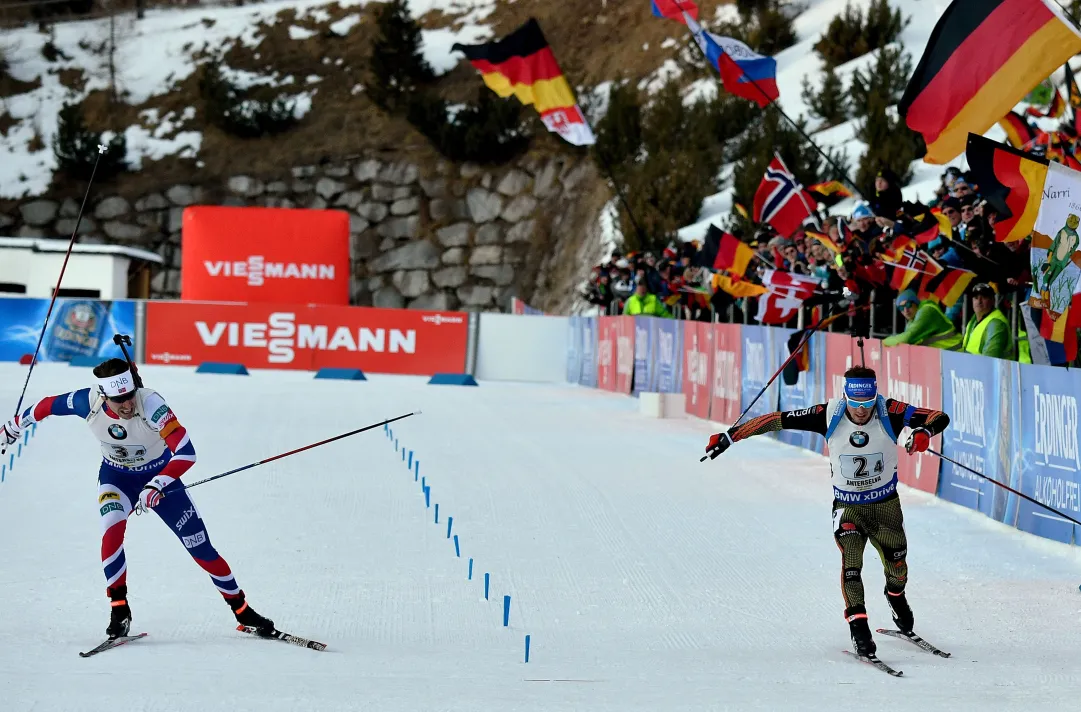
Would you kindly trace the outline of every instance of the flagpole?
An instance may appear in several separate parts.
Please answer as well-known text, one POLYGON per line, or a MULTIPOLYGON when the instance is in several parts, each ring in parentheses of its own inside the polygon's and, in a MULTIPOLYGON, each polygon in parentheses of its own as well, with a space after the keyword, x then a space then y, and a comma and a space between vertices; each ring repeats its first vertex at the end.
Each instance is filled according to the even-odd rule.
MULTIPOLYGON (((616 178, 609 162, 598 145, 594 144, 594 155, 599 157, 603 169, 608 177, 611 181, 619 199, 631 222, 639 239, 640 247, 644 250, 648 245, 647 237, 630 206, 627 198, 619 182, 616 178)), ((596 137, 596 132, 590 124, 590 129, 596 137)))
MULTIPOLYGON (((827 163, 856 193, 862 200, 863 194, 845 171, 841 169, 827 153, 806 133, 804 129, 787 114, 764 90, 755 80, 744 72, 744 76, 759 92, 766 101, 785 119, 792 125, 797 131, 819 154, 827 163)), ((688 24, 687 26, 691 33, 693 42, 706 62, 709 67, 710 62, 705 50, 698 42, 688 24)), ((686 14, 682 4, 682 0, 673 0, 678 9, 686 14)), ((707 32, 703 26, 702 31, 707 32)), ((723 84, 723 77, 720 82, 723 84)))

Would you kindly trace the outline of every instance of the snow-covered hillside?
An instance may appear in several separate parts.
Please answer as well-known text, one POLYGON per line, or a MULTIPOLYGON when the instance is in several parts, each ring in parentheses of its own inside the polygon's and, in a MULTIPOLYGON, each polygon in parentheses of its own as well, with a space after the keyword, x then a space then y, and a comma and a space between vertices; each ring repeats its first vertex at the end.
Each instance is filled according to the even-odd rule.
MULTIPOLYGON (((204 7, 148 11, 141 21, 130 15, 117 17, 115 64, 117 90, 120 100, 135 107, 171 91, 211 58, 220 58, 237 43, 251 49, 257 59, 268 28, 283 20, 278 14, 292 10, 288 38, 299 43, 325 30, 344 37, 360 22, 360 15, 348 10, 362 7, 372 0, 276 0, 240 7, 204 7)), ((15 122, 6 132, 0 130, 0 198, 19 198, 43 193, 49 187, 56 165, 52 144, 61 104, 81 102, 90 92, 110 87, 110 20, 104 19, 55 24, 52 38, 32 24, 0 34, 0 49, 7 60, 11 77, 37 87, 0 100, 0 118, 15 122), (83 80, 71 80, 81 73, 83 80)), ((410 0, 410 11, 418 18, 435 9, 454 19, 454 27, 423 32, 425 55, 437 72, 443 73, 458 64, 450 49, 455 42, 475 43, 491 37, 491 29, 485 22, 495 8, 496 0, 410 0)), ((152 110, 141 112, 139 123, 124 128, 130 160, 137 169, 144 159, 156 160, 168 155, 198 158, 202 142, 202 132, 185 128, 195 114, 194 107, 164 114, 152 110)), ((278 86, 295 101, 295 112, 305 114, 318 99, 320 75, 278 77, 272 70, 268 76, 225 69, 225 74, 242 85, 268 84, 278 86)), ((327 72, 347 70, 338 62, 326 58, 327 72)))

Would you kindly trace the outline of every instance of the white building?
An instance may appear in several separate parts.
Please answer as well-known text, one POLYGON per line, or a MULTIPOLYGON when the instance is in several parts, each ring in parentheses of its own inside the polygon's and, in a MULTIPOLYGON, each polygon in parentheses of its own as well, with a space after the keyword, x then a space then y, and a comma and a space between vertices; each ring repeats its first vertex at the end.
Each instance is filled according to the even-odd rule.
MULTIPOLYGON (((76 242, 64 273, 59 296, 100 298, 105 300, 149 298, 151 271, 154 265, 162 265, 163 257, 148 251, 124 246, 91 244, 80 245, 76 242)), ((28 297, 51 298, 63 264, 69 241, 64 239, 20 238, 0 237, 0 295, 19 295, 28 297)))

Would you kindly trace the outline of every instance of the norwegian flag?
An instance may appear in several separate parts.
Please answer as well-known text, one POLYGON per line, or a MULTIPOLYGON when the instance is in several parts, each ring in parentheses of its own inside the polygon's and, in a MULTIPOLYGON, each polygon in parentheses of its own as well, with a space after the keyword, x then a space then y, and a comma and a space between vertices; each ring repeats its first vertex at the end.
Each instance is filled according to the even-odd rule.
POLYGON ((754 197, 754 221, 760 223, 767 222, 782 236, 790 236, 800 228, 804 220, 811 216, 814 200, 787 168, 781 158, 775 155, 768 167, 764 177, 754 197))
POLYGON ((793 318, 804 301, 811 297, 819 286, 819 282, 815 279, 787 272, 766 269, 763 275, 763 283, 769 291, 759 297, 758 312, 758 320, 760 324, 778 325, 786 323, 793 318))

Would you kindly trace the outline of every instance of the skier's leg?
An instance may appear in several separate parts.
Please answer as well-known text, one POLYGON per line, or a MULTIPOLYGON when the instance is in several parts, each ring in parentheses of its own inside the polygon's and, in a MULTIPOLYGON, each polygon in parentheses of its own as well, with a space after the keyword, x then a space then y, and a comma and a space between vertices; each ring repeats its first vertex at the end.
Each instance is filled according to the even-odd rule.
POLYGON ((178 481, 165 489, 163 499, 153 510, 172 529, 198 565, 209 574, 212 582, 226 600, 240 624, 257 628, 261 634, 267 635, 274 631, 274 622, 255 612, 247 602, 245 594, 236 581, 227 562, 220 556, 212 544, 204 523, 194 503, 178 481))
POLYGON ((903 514, 899 497, 894 497, 883 502, 872 505, 876 525, 870 540, 878 551, 881 559, 886 579, 885 595, 893 613, 893 618, 899 629, 905 632, 911 632, 914 624, 914 616, 905 594, 905 589, 908 577, 907 556, 907 539, 903 524, 903 514))
POLYGON ((850 632, 856 652, 861 655, 873 655, 877 650, 870 632, 865 604, 864 589, 861 576, 864 549, 867 541, 856 506, 835 502, 833 512, 834 539, 842 556, 841 588, 845 604, 844 616, 850 627, 850 632))
POLYGON ((101 560, 107 583, 107 592, 111 605, 110 623, 106 633, 113 637, 126 635, 130 627, 131 611, 127 599, 126 575, 127 570, 124 546, 127 520, 133 508, 132 502, 136 500, 135 487, 141 487, 142 482, 135 478, 120 476, 103 465, 99 473, 98 506, 102 528, 101 560))

